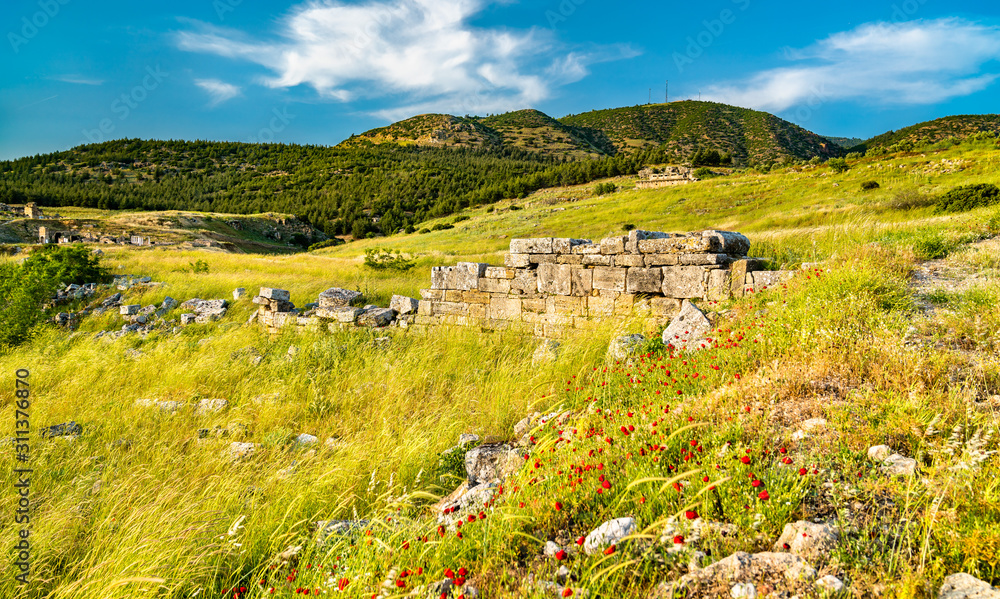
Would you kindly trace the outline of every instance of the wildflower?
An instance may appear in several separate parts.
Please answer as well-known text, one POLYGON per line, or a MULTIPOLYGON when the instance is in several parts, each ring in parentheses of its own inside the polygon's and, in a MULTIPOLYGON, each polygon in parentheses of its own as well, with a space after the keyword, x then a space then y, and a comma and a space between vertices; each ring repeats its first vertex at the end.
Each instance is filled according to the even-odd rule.
POLYGON ((451 568, 446 568, 444 572, 444 577, 448 579, 452 579, 456 576, 451 568))
POLYGON ((562 597, 569 597, 573 595, 573 591, 572 589, 567 587, 563 589, 562 593, 562 597))
POLYGON ((585 541, 585 537, 583 536, 577 537, 576 544, 580 546, 584 545, 585 541))
POLYGON ((560 561, 564 560, 566 556, 566 551, 561 549, 555 553, 555 558, 560 561))
POLYGON ((685 541, 685 539, 683 535, 675 535, 673 538, 673 543, 677 545, 683 545, 685 541))
POLYGON ((800 476, 803 476, 807 474, 807 469, 805 468, 800 468, 798 472, 800 476))
POLYGON ((749 456, 745 455, 740 458, 740 461, 744 464, 748 464, 751 462, 751 458, 749 456))
POLYGON ((562 506, 561 502, 556 501, 554 505, 556 511, 560 511, 562 510, 562 506))
POLYGON ((610 556, 611 555, 615 553, 615 545, 611 545, 606 549, 604 551, 604 555, 610 556))
POLYGON ((693 520, 698 518, 699 516, 697 512, 698 511, 691 510, 687 510, 689 511, 685 511, 685 517, 690 520, 693 520))
POLYGON ((770 498, 769 494, 766 490, 759 492, 758 496, 762 501, 766 501, 770 498))

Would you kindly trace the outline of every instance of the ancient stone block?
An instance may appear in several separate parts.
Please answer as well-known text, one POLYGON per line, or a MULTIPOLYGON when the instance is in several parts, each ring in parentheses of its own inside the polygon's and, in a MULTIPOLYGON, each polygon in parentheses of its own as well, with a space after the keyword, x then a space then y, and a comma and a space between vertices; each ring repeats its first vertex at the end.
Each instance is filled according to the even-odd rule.
POLYGON ((514 278, 511 282, 511 287, 512 291, 525 292, 537 292, 538 287, 537 278, 537 271, 527 270, 517 270, 514 278))
POLYGON ((490 278, 484 277, 479 280, 478 289, 483 292, 494 293, 501 293, 505 294, 511 292, 511 281, 505 278, 490 278))
POLYGON ((523 312, 527 312, 539 314, 546 312, 546 300, 543 298, 535 298, 533 299, 523 299, 521 300, 523 312))
POLYGON ((444 298, 444 291, 440 290, 422 289, 420 291, 421 299, 431 301, 442 301, 444 298))
POLYGON ((462 302, 464 293, 463 291, 453 289, 449 289, 444 291, 444 301, 449 302, 462 302))
POLYGON ((639 242, 644 240, 657 239, 666 239, 673 236, 668 233, 656 232, 640 230, 634 230, 629 232, 627 240, 625 243, 625 252, 633 254, 639 253, 639 242))
POLYGON ((528 254, 505 254, 504 259, 504 263, 506 267, 511 269, 522 268, 527 268, 530 263, 528 254))
POLYGON ((716 246, 713 242, 714 239, 697 236, 678 236, 668 238, 648 239, 638 241, 638 249, 639 253, 647 254, 690 253, 705 253, 712 252, 716 246))
POLYGON ((670 254, 646 254, 644 256, 645 266, 649 267, 664 266, 673 266, 679 264, 679 258, 684 255, 670 254))
POLYGON ((627 293, 657 293, 661 290, 662 278, 661 269, 657 268, 627 268, 626 288, 627 293))
POLYGON ((591 244, 591 240, 567 238, 554 238, 552 241, 552 248, 551 252, 557 254, 571 254, 574 247, 585 244, 591 244))
POLYGON ((477 289, 479 278, 483 277, 486 269, 488 265, 483 263, 461 262, 455 266, 451 272, 451 276, 454 277, 454 285, 450 288, 468 291, 477 289))
POLYGON ((538 291, 541 293, 549 293, 568 296, 571 292, 571 269, 570 265, 547 264, 540 264, 538 268, 538 291))
POLYGON ((129 316, 138 314, 141 308, 141 305, 124 305, 120 307, 120 315, 129 316))
POLYGON ((663 296, 682 299, 687 298, 703 298, 706 292, 704 282, 704 268, 697 266, 674 266, 662 268, 663 273, 662 290, 663 296))
POLYGON ((590 295, 593 289, 593 269, 575 268, 571 270, 571 294, 574 296, 586 296, 590 295))
POLYGON ((445 267, 432 267, 431 272, 431 289, 436 290, 441 290, 448 289, 449 279, 449 273, 452 267, 445 267))
POLYGON ((390 301, 389 307, 397 312, 398 315, 404 315, 416 313, 418 308, 419 303, 417 299, 399 295, 393 295, 390 301))
POLYGON ((672 318, 677 314, 680 309, 682 300, 664 297, 652 297, 650 300, 650 311, 652 315, 657 317, 672 318))
POLYGON ((515 270, 511 268, 488 266, 485 271, 484 277, 494 279, 504 279, 506 280, 513 279, 515 275, 515 270))
POLYGON ((734 256, 745 256, 749 250, 750 246, 750 242, 748 238, 740 233, 724 231, 709 230, 702 232, 702 238, 711 240, 712 246, 711 252, 728 254, 734 256))
POLYGON ((425 300, 418 303, 418 314, 424 316, 433 316, 433 304, 441 300, 425 300))
POLYGON ((593 276, 592 287, 595 289, 621 292, 625 291, 626 279, 626 269, 598 267, 593 269, 593 276))
POLYGON ((586 255, 598 254, 601 252, 601 248, 600 244, 588 243, 573 247, 573 254, 586 255))
POLYGON ((332 320, 343 323, 355 323, 358 317, 365 310, 355 307, 341 307, 337 308, 318 308, 314 314, 320 318, 332 320))
POLYGON ((579 265, 584 264, 584 259, 591 257, 589 256, 573 254, 563 254, 557 255, 556 264, 562 264, 579 265))
POLYGON ((609 255, 594 254, 592 255, 586 255, 582 256, 582 264, 588 266, 599 266, 610 267, 614 265, 614 257, 609 255))
POLYGON ((480 291, 466 291, 462 293, 462 301, 471 304, 486 304, 490 303, 491 297, 489 293, 480 291))
POLYGON ((521 320, 521 300, 518 298, 507 298, 493 297, 490 302, 487 317, 489 318, 505 320, 521 320))
POLYGON ((451 302, 445 301, 443 302, 432 302, 432 309, 434 316, 442 315, 465 315, 468 311, 468 305, 461 302, 451 302))
POLYGON ((532 254, 528 256, 529 264, 543 264, 548 263, 553 264, 557 262, 557 254, 532 254))
POLYGON ((621 254, 613 256, 614 266, 623 268, 630 267, 645 267, 646 265, 644 256, 640 254, 621 254))
POLYGON ((589 316, 594 317, 608 317, 614 314, 615 301, 614 297, 591 296, 586 299, 587 303, 587 311, 589 316))
POLYGON ((479 319, 483 319, 487 318, 488 310, 488 304, 473 304, 469 303, 469 311, 468 313, 470 318, 479 319))
POLYGON ((731 294, 730 272, 728 269, 720 268, 709 271, 708 276, 706 298, 711 301, 721 301, 729 298, 731 294))
POLYGON ((395 318, 395 311, 385 308, 373 308, 363 312, 362 314, 358 316, 357 322, 358 326, 381 327, 387 326, 393 322, 395 318))
POLYGON ((625 249, 625 245, 628 238, 625 236, 616 236, 602 239, 600 243, 601 253, 607 255, 614 255, 624 253, 625 249))
POLYGON ((194 323, 197 316, 198 315, 191 313, 180 314, 180 321, 182 325, 188 325, 194 323))
POLYGON ((732 259, 729 255, 713 253, 714 254, 681 254, 677 256, 680 265, 727 265, 732 259))
POLYGON ((583 297, 560 296, 550 296, 546 301, 546 314, 553 315, 562 315, 581 316, 585 314, 586 301, 583 297))
POLYGON ((319 294, 319 306, 323 308, 328 308, 345 307, 359 302, 362 298, 362 292, 334 287, 326 290, 319 294))
POLYGON ((512 239, 510 243, 509 250, 511 254, 549 254, 553 253, 553 238, 530 238, 528 239, 512 239))
POLYGON ((290 301, 290 294, 288 290, 262 287, 258 295, 267 299, 286 301, 290 301))

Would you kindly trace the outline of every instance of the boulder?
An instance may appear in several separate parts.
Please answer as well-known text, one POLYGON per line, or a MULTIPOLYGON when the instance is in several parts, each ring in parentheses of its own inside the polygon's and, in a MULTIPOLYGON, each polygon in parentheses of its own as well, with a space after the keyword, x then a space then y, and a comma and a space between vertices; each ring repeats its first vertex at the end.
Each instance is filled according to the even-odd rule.
POLYGON ((917 463, 915 459, 905 457, 899 454, 892 454, 885 460, 881 466, 881 470, 886 474, 892 476, 903 476, 907 477, 915 475, 917 468, 917 463))
POLYGON ((828 555, 836 546, 839 539, 839 534, 836 528, 829 524, 818 524, 806 521, 799 521, 785 525, 781 535, 775 543, 773 548, 775 552, 787 551, 815 563, 825 562, 828 555))
POLYGON ((416 314, 418 309, 419 301, 413 298, 399 295, 393 295, 390 301, 389 308, 395 311, 399 315, 416 314))
POLYGON ((128 316, 135 315, 139 313, 141 306, 139 305, 125 305, 120 307, 119 315, 128 316))
POLYGON ((356 319, 359 326, 378 327, 382 327, 387 326, 395 320, 395 311, 391 309, 375 307, 364 312, 356 319))
POLYGON ((877 446, 873 446, 868 449, 867 454, 869 458, 874 461, 881 462, 888 458, 893 452, 887 445, 878 445, 877 446))
POLYGON ((711 323, 701 310, 688 300, 683 300, 680 312, 663 331, 662 341, 665 345, 673 346, 675 350, 684 351, 701 349, 701 345, 712 328, 711 323))
POLYGON ((739 583, 751 583, 759 586, 768 585, 774 590, 805 592, 811 588, 818 572, 806 561, 795 554, 765 552, 754 554, 737 552, 719 561, 686 575, 673 584, 661 589, 669 591, 692 590, 703 585, 708 588, 739 583))
POLYGON ((637 532, 637 524, 633 517, 623 517, 605 522, 589 533, 586 537, 583 546, 585 553, 592 555, 604 550, 605 547, 618 544, 626 537, 637 532))
POLYGON ((187 325, 195 323, 198 315, 191 313, 180 314, 180 321, 182 325, 187 325))
POLYGON ((470 450, 465 454, 465 465, 470 487, 486 482, 498 480, 502 481, 517 470, 523 460, 517 451, 507 444, 484 444, 470 450))
POLYGON ((362 300, 363 296, 362 292, 333 287, 326 290, 319 294, 319 308, 337 308, 348 307, 362 300))
POLYGON ((234 290, 232 294, 234 301, 240 299, 246 295, 246 288, 240 287, 234 290))
POLYGON ((939 591, 938 599, 1000 599, 1000 590, 981 580, 966 573, 957 573, 946 577, 939 591))
POLYGON ((286 302, 290 301, 290 294, 288 290, 262 287, 259 292, 259 296, 266 299, 286 302))
POLYGON ((608 361, 617 362, 621 362, 627 360, 638 351, 647 338, 640 334, 632 334, 630 335, 623 335, 615 338, 609 345, 606 356, 608 361))
POLYGON ((219 398, 212 398, 208 399, 203 399, 198 402, 196 409, 196 413, 200 415, 215 413, 219 413, 227 408, 229 404, 227 400, 219 398))
POLYGON ((300 445, 312 445, 318 443, 318 438, 313 435, 305 433, 300 433, 296 438, 296 443, 300 445))

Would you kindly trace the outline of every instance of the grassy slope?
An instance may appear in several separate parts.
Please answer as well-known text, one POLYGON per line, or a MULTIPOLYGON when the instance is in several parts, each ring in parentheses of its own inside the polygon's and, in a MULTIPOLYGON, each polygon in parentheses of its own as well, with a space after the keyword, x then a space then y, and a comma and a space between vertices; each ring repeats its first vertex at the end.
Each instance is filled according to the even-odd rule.
POLYGON ((1000 115, 956 115, 916 124, 896 131, 890 131, 872 138, 855 147, 859 150, 866 150, 872 148, 885 148, 901 142, 911 142, 918 145, 938 142, 950 138, 962 139, 980 132, 991 132, 995 135, 1000 133, 1000 115))
MULTIPOLYGON (((744 345, 715 350, 687 364, 660 353, 639 369, 599 369, 610 329, 567 340, 557 363, 530 367, 533 340, 465 331, 395 336, 391 350, 376 349, 368 332, 345 335, 286 334, 270 340, 254 327, 240 327, 254 306, 242 299, 220 324, 187 327, 181 334, 107 342, 53 332, 0 360, 0 371, 31 368, 33 428, 74 419, 87 429, 79 441, 34 440, 35 583, 25 589, 0 580, 3 596, 97 598, 149 596, 219 596, 222 589, 254 583, 266 574, 281 596, 294 596, 295 586, 328 589, 327 574, 352 580, 345 596, 371 596, 388 569, 427 567, 427 574, 410 576, 408 587, 440 579, 443 568, 465 566, 486 594, 544 595, 518 589, 528 570, 548 578, 557 564, 531 557, 563 530, 582 535, 605 518, 632 513, 644 527, 686 508, 741 527, 736 538, 703 540, 715 557, 767 548, 786 521, 807 517, 833 518, 848 534, 829 569, 863 592, 902 597, 933 596, 943 575, 962 569, 996 582, 1000 464, 995 456, 964 476, 953 472, 974 432, 996 427, 996 413, 971 407, 977 399, 1000 393, 995 331, 1000 322, 1000 252, 956 252, 950 260, 972 265, 992 284, 975 296, 942 294, 937 319, 918 323, 918 333, 935 342, 915 352, 900 342, 914 318, 903 285, 916 248, 929 234, 956 244, 986 226, 990 210, 947 216, 887 208, 895 193, 915 187, 932 192, 967 182, 995 181, 1000 151, 965 147, 932 155, 856 164, 843 176, 826 175, 828 169, 711 180, 679 188, 589 197, 588 187, 532 195, 523 211, 477 212, 451 230, 362 242, 305 256, 248 256, 115 248, 106 258, 114 271, 150 275, 167 285, 128 298, 143 305, 172 297, 227 297, 231 288, 272 285, 289 289, 300 306, 329 285, 360 286, 383 304, 391 292, 413 293, 428 282, 426 266, 473 258, 496 262, 511 236, 564 235, 598 238, 628 222, 649 229, 688 230, 711 226, 748 231, 759 248, 790 261, 834 256, 823 278, 800 279, 786 290, 733 302, 723 326, 744 345), (608 419, 584 411, 573 429, 607 429, 597 438, 580 437, 576 448, 602 450, 612 488, 604 495, 567 489, 552 472, 581 462, 569 449, 548 453, 557 431, 539 431, 542 484, 528 485, 529 472, 508 484, 510 494, 460 540, 419 519, 424 498, 397 499, 415 490, 444 494, 456 483, 433 476, 435 458, 463 431, 506 438, 521 415, 558 405, 610 408, 608 419), (667 401, 683 411, 660 424, 666 456, 680 464, 680 445, 696 439, 711 457, 729 442, 752 451, 759 464, 725 467, 736 482, 751 470, 764 481, 772 500, 761 503, 750 485, 718 482, 724 493, 717 504, 690 493, 657 492, 658 483, 628 484, 666 471, 636 454, 649 433, 623 438, 617 427, 635 422, 643 432, 667 401), (341 542, 304 558, 317 572, 304 568, 293 584, 269 576, 268 557, 301 539, 314 519, 391 516, 395 525, 372 524, 374 544, 341 542), (925 485, 878 477, 862 455, 876 441, 921 460, 925 485), (231 439, 195 441, 197 427, 245 425, 264 451, 247 464, 233 465, 220 454, 231 439), (363 248, 383 244, 420 254, 420 267, 403 276, 373 275, 359 267, 363 248), (192 401, 202 397, 226 397, 233 407, 219 416, 164 415, 132 405, 140 397, 192 401), (343 438, 345 447, 315 453, 282 444, 300 432, 343 438), (798 422, 813 415, 828 418, 832 432, 796 445, 787 438, 798 422), (818 472, 800 479, 761 452, 786 445, 795 464, 818 472), (656 396, 663 374, 657 365, 669 366, 685 401, 656 396), (963 173, 927 174, 925 161, 968 160, 963 173), (208 260, 212 274, 193 276, 176 271, 198 257, 208 260), (257 368, 232 352, 250 345, 266 356, 257 368), (859 182, 878 179, 883 189, 861 195, 859 182), (254 396, 280 393, 277 403, 256 405, 254 396), (961 423, 961 443, 948 445, 948 432, 961 423), (402 549, 403 542, 423 535, 433 542, 402 549), (112 447, 119 438, 132 441, 128 451, 112 447), (301 348, 295 359, 285 358, 289 345, 301 348), (926 429, 937 414, 940 434, 926 429), (226 534, 242 515, 245 528, 226 534)), ((577 586, 603 596, 644 596, 655 583, 676 575, 653 559, 622 550, 614 557, 570 558, 577 586), (612 573, 605 568, 628 561, 628 567, 612 573)), ((115 317, 85 322, 85 332, 113 326, 115 317)), ((5 519, 0 542, 13 547, 15 530, 5 519)), ((2 447, 0 467, 13 467, 13 452, 2 447)), ((15 497, 5 492, 0 509, 12 514, 15 497)), ((0 391, 5 408, 14 400, 10 384, 0 391)), ((589 470, 585 489, 597 488, 596 471, 589 470)))

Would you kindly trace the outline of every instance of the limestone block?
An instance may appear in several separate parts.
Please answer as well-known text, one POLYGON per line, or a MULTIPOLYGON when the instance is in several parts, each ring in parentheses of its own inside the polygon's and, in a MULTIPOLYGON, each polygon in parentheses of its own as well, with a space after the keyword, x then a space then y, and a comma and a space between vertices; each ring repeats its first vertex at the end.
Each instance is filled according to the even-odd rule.
POLYGON ((601 248, 600 244, 588 243, 576 246, 572 249, 574 254, 586 255, 590 255, 597 254, 601 253, 601 248))
POLYGON ((449 279, 449 273, 452 267, 445 267, 441 266, 439 267, 432 267, 431 272, 431 289, 436 290, 441 290, 448 289, 449 279))
POLYGON ((478 288, 480 291, 490 293, 501 293, 506 294, 511 291, 511 281, 505 278, 491 278, 485 277, 479 279, 478 288))
POLYGON ((465 315, 468 311, 468 305, 461 302, 451 302, 445 301, 443 302, 433 302, 432 305, 433 314, 436 316, 459 315, 465 315))
POLYGON ((489 304, 491 299, 490 293, 479 291, 466 291, 462 293, 462 301, 471 304, 489 304))
POLYGON ((504 279, 506 280, 513 279, 515 275, 515 270, 511 268, 488 266, 485 271, 484 277, 494 279, 504 279))
POLYGON ((334 287, 326 290, 319 294, 319 306, 322 308, 329 308, 346 307, 358 302, 362 299, 362 292, 334 287))
POLYGON ((571 270, 571 295, 576 296, 588 296, 592 293, 593 287, 593 269, 575 268, 571 270))
POLYGON ((338 308, 318 308, 314 314, 319 318, 332 320, 343 323, 354 323, 364 310, 356 307, 340 307, 338 308))
POLYGON ((434 303, 442 300, 424 300, 419 303, 418 308, 418 315, 425 316, 433 316, 433 307, 434 303))
POLYGON ((711 254, 682 254, 677 256, 680 265, 727 265, 733 260, 730 256, 726 254, 709 253, 711 254))
POLYGON ((708 230, 702 232, 703 239, 709 239, 712 243, 712 252, 724 253, 734 256, 745 256, 749 250, 750 246, 750 242, 748 238, 740 233, 725 231, 708 230))
POLYGON ((610 297, 592 296, 587 299, 587 311, 590 317, 609 317, 614 314, 615 302, 615 297, 610 297))
POLYGON ((576 246, 593 243, 589 240, 568 238, 554 238, 552 241, 552 248, 551 252, 557 254, 568 254, 572 253, 572 249, 576 246))
POLYGON ((522 312, 521 305, 521 300, 518 298, 509 298, 493 297, 490 302, 487 314, 487 318, 506 320, 520 320, 522 312))
POLYGON ((487 318, 488 312, 488 303, 469 303, 469 311, 468 313, 470 318, 479 319, 483 319, 487 318))
POLYGON ((528 239, 512 239, 510 243, 510 254, 549 254, 553 253, 553 238, 530 238, 528 239))
POLYGON ((259 296, 268 299, 283 301, 290 301, 290 295, 289 291, 281 289, 261 287, 260 289, 259 296))
POLYGON ((444 291, 444 301, 449 302, 463 302, 464 292, 462 291, 453 289, 449 289, 444 291))
POLYGON ((124 305, 120 307, 120 315, 129 316, 134 315, 139 313, 141 306, 139 305, 124 305))
POLYGON ((632 267, 642 267, 647 266, 644 256, 640 254, 621 254, 613 256, 614 266, 623 268, 632 267))
POLYGON ((585 313, 586 300, 581 297, 555 296, 550 296, 546 301, 546 315, 560 315, 583 316, 585 313))
POLYGON ((663 273, 662 292, 664 296, 681 299, 690 298, 703 298, 706 293, 704 283, 704 268, 697 266, 675 266, 662 268, 663 273))
POLYGON ((585 263, 585 259, 592 257, 588 255, 566 254, 557 255, 556 263, 561 264, 580 265, 585 263))
POLYGON ((680 258, 684 255, 670 254, 647 254, 641 257, 644 257, 645 267, 668 266, 673 266, 680 263, 680 258))
POLYGON ((662 285, 662 274, 660 268, 627 268, 626 288, 627 293, 659 293, 662 285))
POLYGON ((548 263, 553 264, 557 262, 557 254, 532 254, 528 256, 529 264, 543 264, 548 263))
POLYGON ((537 271, 533 270, 517 270, 514 278, 511 282, 511 290, 521 292, 537 292, 538 286, 537 275, 537 271))
POLYGON ((546 300, 542 298, 537 298, 533 299, 522 299, 521 302, 523 312, 540 314, 546 312, 546 300))
POLYGON ((444 300, 444 293, 442 290, 422 289, 420 291, 421 299, 431 301, 440 301, 444 300))
POLYGON ((586 255, 582 256, 582 264, 588 266, 599 266, 610 267, 614 265, 614 257, 609 255, 596 255, 586 255))
POLYGON ((640 253, 638 245, 640 241, 655 239, 668 239, 674 235, 667 233, 638 230, 634 230, 629 232, 627 240, 625 243, 625 252, 632 254, 640 253))
POLYGON ((611 255, 621 254, 625 252, 625 245, 628 239, 627 236, 616 236, 614 237, 608 237, 601 240, 600 245, 602 254, 611 255))
POLYGON ((402 315, 413 314, 417 312, 419 302, 416 299, 399 295, 393 295, 390 301, 389 307, 397 312, 398 315, 402 315))
POLYGON ((730 289, 732 297, 743 297, 748 272, 752 271, 750 260, 743 259, 732 262, 730 266, 730 289))
POLYGON ((530 263, 528 254, 505 254, 504 259, 504 266, 511 269, 522 268, 527 268, 530 263))
POLYGON ((449 288, 467 291, 477 289, 479 279, 485 275, 485 271, 488 265, 483 263, 460 262, 451 270, 451 277, 453 277, 453 283, 449 288))
POLYGON ((615 291, 624 293, 626 284, 626 269, 616 268, 597 267, 593 269, 593 280, 592 285, 594 289, 615 291))
POLYGON ((682 253, 706 253, 714 251, 717 245, 713 243, 713 239, 697 236, 676 236, 678 237, 650 239, 638 241, 638 249, 639 253, 647 254, 652 253, 666 254, 671 253, 677 254, 682 253))
POLYGON ((731 291, 730 271, 727 269, 712 269, 708 274, 707 291, 705 298, 711 301, 722 301, 730 297, 731 291))
POLYGON ((650 312, 654 317, 673 318, 680 310, 682 300, 665 297, 652 297, 650 300, 650 312))
POLYGON ((538 292, 543 293, 549 293, 568 296, 571 292, 571 269, 570 265, 545 264, 540 264, 538 268, 538 292))

